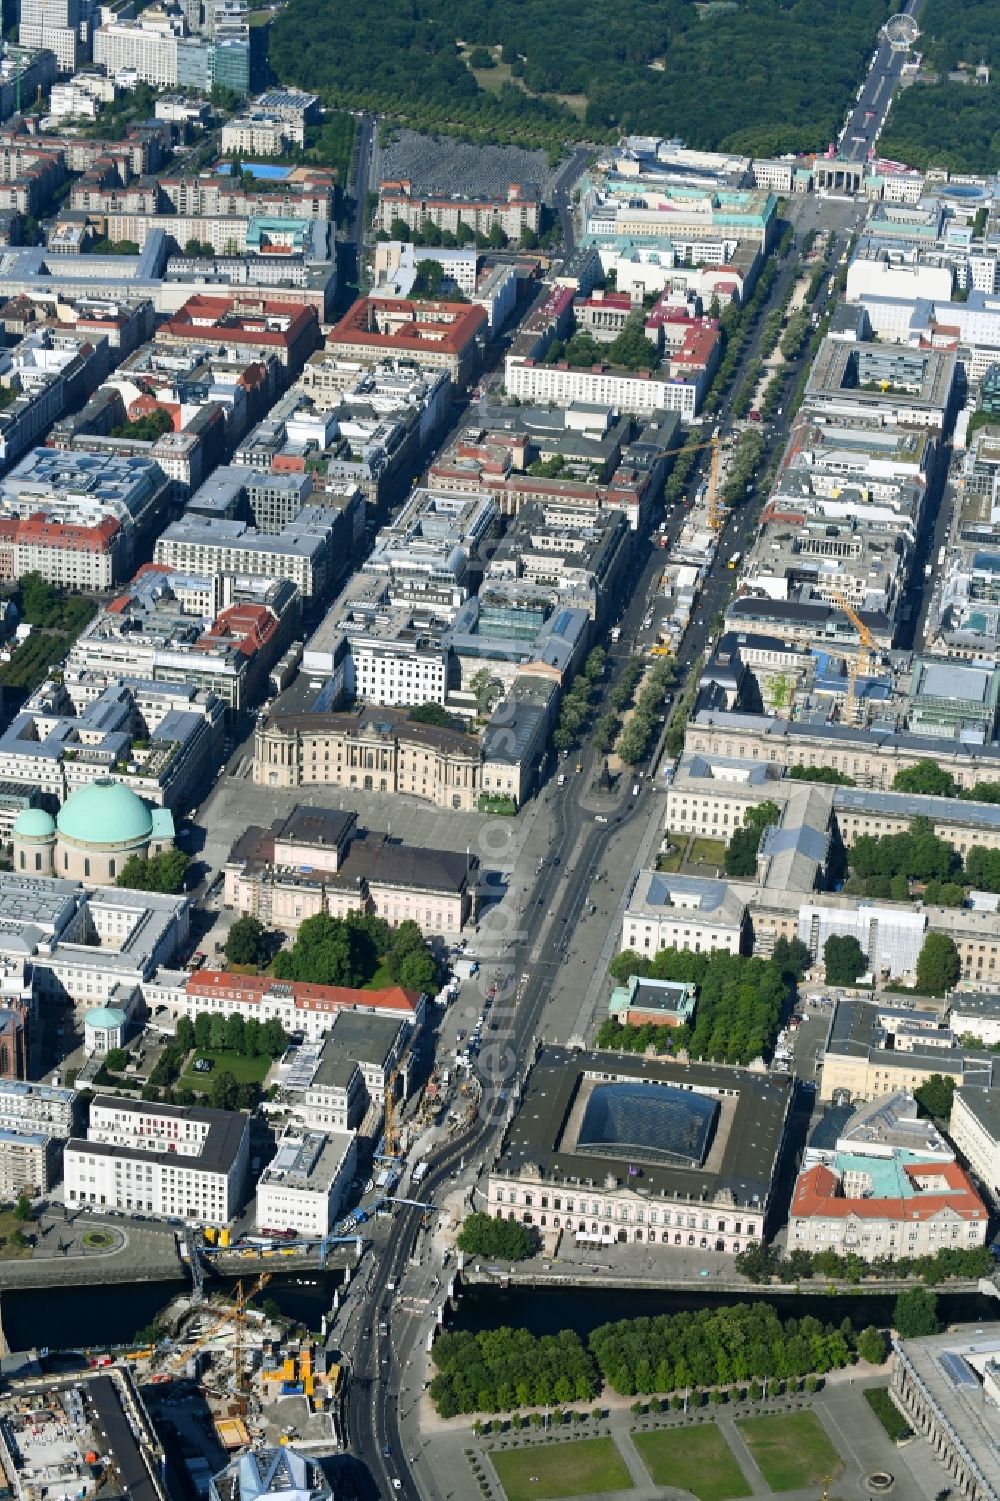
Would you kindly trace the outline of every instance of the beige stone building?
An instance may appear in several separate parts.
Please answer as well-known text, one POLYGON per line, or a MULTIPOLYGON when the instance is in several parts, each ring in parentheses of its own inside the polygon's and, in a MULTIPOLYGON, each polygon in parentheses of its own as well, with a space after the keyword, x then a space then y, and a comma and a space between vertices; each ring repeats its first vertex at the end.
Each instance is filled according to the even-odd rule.
POLYGON ((480 789, 481 760, 478 742, 472 735, 413 722, 403 711, 381 706, 349 712, 272 715, 256 731, 253 774, 255 785, 271 787, 331 786, 421 797, 443 808, 474 811, 480 789))
POLYGON ((78 880, 92 886, 113 885, 132 855, 144 860, 172 848, 174 836, 173 816, 167 808, 151 808, 127 784, 108 775, 78 787, 66 800, 55 819, 41 809, 27 808, 17 817, 12 831, 14 870, 27 874, 78 880))
POLYGON ((1000 1060, 990 1053, 960 1048, 951 1030, 942 1024, 936 1009, 919 1010, 862 1000, 841 1000, 836 1006, 822 1054, 819 1099, 856 1103, 903 1091, 912 1094, 935 1073, 954 1080, 957 1085, 972 1085, 987 1089, 1000 1082, 1000 1060))
POLYGON ((956 1090, 950 1121, 949 1133, 956 1147, 996 1203, 1000 1204, 1000 1094, 990 1089, 967 1087, 956 1090))
POLYGON ((898 734, 874 735, 863 729, 845 725, 819 725, 779 718, 713 709, 699 711, 689 723, 685 734, 685 753, 754 761, 780 769, 796 766, 824 767, 844 773, 862 787, 890 789, 897 772, 930 758, 936 760, 952 774, 959 787, 969 788, 979 781, 1000 780, 1000 762, 992 745, 969 745, 961 740, 898 734))
POLYGON ((966 1173, 954 1162, 895 1163, 888 1160, 863 1159, 854 1189, 839 1171, 844 1161, 838 1156, 836 1166, 816 1165, 800 1175, 793 1194, 788 1227, 788 1249, 815 1252, 830 1249, 840 1255, 855 1254, 866 1260, 933 1255, 947 1246, 965 1250, 985 1244, 989 1215, 966 1173))
POLYGON ((336 918, 357 910, 380 916, 394 927, 407 920, 416 921, 426 935, 457 936, 475 910, 474 891, 477 863, 474 858, 460 853, 408 846, 356 828, 355 814, 299 805, 267 829, 250 825, 235 841, 224 869, 224 901, 241 916, 253 915, 269 926, 294 932, 305 920, 323 911, 336 918))

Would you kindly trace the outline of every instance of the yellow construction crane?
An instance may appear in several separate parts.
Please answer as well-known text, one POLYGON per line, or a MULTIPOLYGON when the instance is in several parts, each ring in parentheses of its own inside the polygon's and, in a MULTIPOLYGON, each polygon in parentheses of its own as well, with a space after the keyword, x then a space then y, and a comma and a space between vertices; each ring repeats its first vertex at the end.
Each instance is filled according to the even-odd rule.
POLYGON ((408 1059, 412 1048, 412 1039, 410 1039, 394 1064, 386 1083, 384 1106, 384 1136, 383 1151, 386 1156, 393 1157, 398 1156, 399 1133, 396 1121, 396 1088, 399 1078, 408 1059))
POLYGON ((245 1394, 248 1384, 248 1375, 245 1366, 246 1309, 251 1299, 266 1286, 273 1276, 272 1272, 263 1272, 259 1274, 249 1292, 245 1292, 243 1280, 238 1281, 232 1302, 235 1317, 234 1340, 233 1346, 236 1388, 238 1393, 245 1394))
MULTIPOLYGON (((175 1353, 162 1368, 162 1374, 170 1374, 183 1364, 216 1335, 223 1326, 235 1321, 237 1334, 234 1350, 239 1347, 241 1355, 245 1340, 245 1321, 246 1305, 271 1279, 274 1274, 269 1271, 260 1273, 249 1292, 245 1293, 243 1281, 238 1281, 232 1302, 225 1307, 202 1334, 190 1345, 175 1353)), ((239 1387, 241 1363, 237 1368, 237 1383, 239 1387)))
POLYGON ((693 452, 709 449, 713 450, 707 491, 708 511, 708 524, 711 530, 719 531, 723 525, 724 517, 719 497, 719 481, 722 443, 718 435, 713 434, 712 438, 693 444, 686 443, 676 448, 665 451, 663 457, 673 457, 685 452, 693 452))
POLYGON ((858 651, 847 663, 848 685, 844 709, 845 723, 855 723, 857 712, 857 679, 871 671, 878 654, 877 644, 870 630, 866 627, 856 611, 843 596, 835 592, 832 597, 854 627, 859 639, 858 651))

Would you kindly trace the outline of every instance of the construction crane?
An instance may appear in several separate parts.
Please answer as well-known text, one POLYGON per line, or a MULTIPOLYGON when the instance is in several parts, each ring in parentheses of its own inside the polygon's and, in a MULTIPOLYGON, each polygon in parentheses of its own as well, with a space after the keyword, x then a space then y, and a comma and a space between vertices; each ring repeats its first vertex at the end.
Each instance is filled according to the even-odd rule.
POLYGON ((266 1286, 273 1276, 272 1272, 263 1272, 259 1274, 249 1292, 245 1292, 243 1280, 238 1281, 232 1302, 232 1306, 235 1316, 234 1340, 233 1347, 236 1391, 242 1395, 247 1391, 247 1374, 245 1366, 246 1320, 246 1308, 251 1299, 266 1286))
POLYGON ((708 507, 708 526, 713 531, 720 531, 724 521, 723 510, 719 498, 719 482, 722 442, 716 433, 711 438, 694 444, 687 443, 675 448, 664 452, 663 457, 674 457, 684 452, 690 453, 708 449, 712 450, 712 455, 707 495, 708 507))
POLYGON ((858 651, 847 663, 848 683, 844 709, 845 722, 854 724, 857 714, 857 678, 870 672, 878 655, 878 648, 875 639, 852 606, 841 594, 834 592, 832 597, 856 630, 859 640, 858 651))
MULTIPOLYGON (((245 1293, 242 1280, 237 1283, 232 1302, 220 1311, 219 1315, 193 1343, 177 1352, 162 1368, 162 1374, 170 1374, 190 1358, 217 1334, 224 1325, 235 1321, 237 1334, 234 1350, 238 1348, 241 1354, 245 1343, 245 1321, 246 1305, 271 1279, 274 1274, 269 1271, 260 1274, 249 1292, 245 1293)), ((237 1383, 239 1387, 241 1367, 237 1365, 237 1383)))
POLYGON ((709 529, 714 532, 720 531, 723 525, 723 517, 719 494, 719 481, 721 457, 721 445, 717 435, 713 435, 709 445, 712 450, 707 496, 709 529))
POLYGON ((386 1083, 384 1106, 384 1140, 383 1151, 385 1156, 392 1158, 399 1155, 399 1133, 396 1117, 396 1085, 412 1050, 412 1039, 410 1039, 395 1062, 386 1083))

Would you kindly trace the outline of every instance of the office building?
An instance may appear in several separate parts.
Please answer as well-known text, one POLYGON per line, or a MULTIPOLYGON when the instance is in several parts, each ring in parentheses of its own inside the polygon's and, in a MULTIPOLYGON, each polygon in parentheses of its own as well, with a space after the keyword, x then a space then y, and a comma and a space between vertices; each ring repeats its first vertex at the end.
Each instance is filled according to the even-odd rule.
POLYGON ((346 1194, 355 1172, 357 1157, 356 1135, 345 1131, 301 1132, 291 1129, 280 1138, 276 1154, 258 1180, 256 1195, 256 1226, 261 1233, 293 1231, 299 1237, 321 1238, 330 1233, 337 1222, 346 1194))
POLYGON ((232 1219, 242 1205, 248 1163, 249 1119, 243 1114, 192 1107, 178 1107, 98 1094, 91 1103, 88 1137, 70 1139, 64 1152, 65 1202, 72 1209, 88 1204, 117 1210, 142 1212, 160 1217, 176 1217, 202 1224, 220 1226, 232 1219))

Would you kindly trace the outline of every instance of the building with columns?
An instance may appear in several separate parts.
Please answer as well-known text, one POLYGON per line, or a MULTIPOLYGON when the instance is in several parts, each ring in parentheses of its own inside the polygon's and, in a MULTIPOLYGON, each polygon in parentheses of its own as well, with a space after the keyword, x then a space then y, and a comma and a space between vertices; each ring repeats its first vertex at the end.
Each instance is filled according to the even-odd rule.
POLYGON ((952 1491, 972 1501, 1000 1501, 1000 1451, 997 1446, 997 1433, 1000 1428, 1000 1322, 925 1338, 894 1340, 891 1361, 890 1396, 912 1428, 926 1439, 936 1460, 943 1466, 952 1482, 952 1491))
POLYGON ((377 705, 346 712, 276 714, 260 722, 255 737, 253 780, 257 786, 282 787, 334 786, 386 793, 407 793, 448 809, 472 811, 476 806, 481 783, 481 753, 476 737, 461 732, 410 721, 405 711, 377 705))

